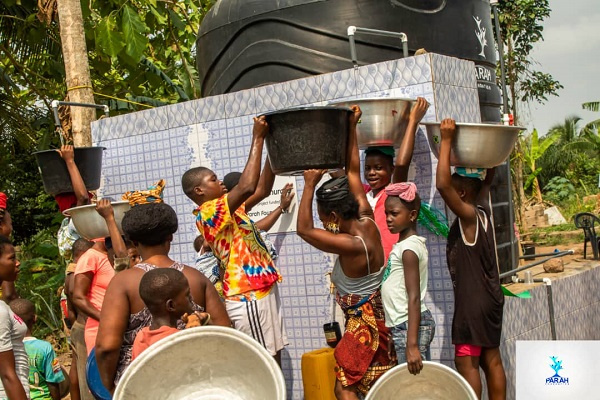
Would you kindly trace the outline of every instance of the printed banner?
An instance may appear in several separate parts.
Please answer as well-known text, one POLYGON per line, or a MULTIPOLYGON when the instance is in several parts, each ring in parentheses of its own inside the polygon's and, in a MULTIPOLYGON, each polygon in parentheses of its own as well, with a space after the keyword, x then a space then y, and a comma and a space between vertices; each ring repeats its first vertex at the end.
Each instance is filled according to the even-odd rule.
POLYGON ((600 369, 600 341, 516 341, 516 400, 533 400, 596 399, 600 398, 600 380, 597 373, 600 369))

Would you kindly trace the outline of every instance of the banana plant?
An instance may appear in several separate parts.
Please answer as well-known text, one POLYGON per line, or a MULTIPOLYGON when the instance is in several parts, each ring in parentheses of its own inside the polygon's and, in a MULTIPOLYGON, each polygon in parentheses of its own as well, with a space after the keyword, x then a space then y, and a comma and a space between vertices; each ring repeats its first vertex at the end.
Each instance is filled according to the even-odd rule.
POLYGON ((536 161, 543 156, 550 146, 556 142, 559 137, 556 133, 552 133, 540 140, 536 129, 534 129, 531 134, 522 140, 523 156, 524 163, 529 167, 530 172, 525 179, 524 188, 527 189, 532 188, 532 193, 538 203, 543 203, 542 195, 538 179, 538 176, 542 170, 542 167, 536 167, 536 161))

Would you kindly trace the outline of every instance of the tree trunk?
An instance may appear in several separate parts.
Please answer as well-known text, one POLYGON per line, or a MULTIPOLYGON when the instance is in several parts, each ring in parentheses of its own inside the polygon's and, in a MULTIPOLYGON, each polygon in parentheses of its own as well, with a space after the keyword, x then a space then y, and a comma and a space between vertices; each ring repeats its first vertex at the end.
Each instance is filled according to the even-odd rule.
MULTIPOLYGON (((515 160, 514 168, 515 174, 515 178, 512 183, 514 187, 513 194, 517 194, 513 199, 516 204, 516 210, 517 222, 520 222, 520 226, 523 231, 527 229, 526 222, 524 216, 525 198, 523 174, 523 161, 522 156, 524 154, 518 139, 514 151, 517 156, 512 158, 515 160)), ((514 71, 513 59, 509 56, 507 62, 508 77, 510 78, 509 84, 514 125, 519 126, 517 107, 516 79, 514 71)), ((512 38, 508 37, 507 38, 508 55, 512 54, 513 48, 512 38)))
MULTIPOLYGON (((59 19, 62 52, 65 66, 67 90, 69 101, 94 104, 94 99, 84 32, 81 4, 80 0, 57 0, 57 11, 59 19)), ((91 132, 91 122, 96 118, 96 112, 94 108, 71 107, 70 113, 72 125, 73 144, 77 147, 88 147, 92 145, 91 132)))

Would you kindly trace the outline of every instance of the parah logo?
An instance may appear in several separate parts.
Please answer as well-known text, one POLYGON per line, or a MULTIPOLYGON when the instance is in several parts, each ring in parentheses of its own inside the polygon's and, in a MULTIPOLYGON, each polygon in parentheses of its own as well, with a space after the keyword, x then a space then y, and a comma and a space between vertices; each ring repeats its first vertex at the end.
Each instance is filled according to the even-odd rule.
POLYGON ((559 375, 559 371, 563 369, 562 360, 558 360, 557 356, 549 356, 553 363, 549 366, 554 370, 555 374, 552 377, 546 378, 546 385, 569 385, 569 378, 565 377, 559 375))

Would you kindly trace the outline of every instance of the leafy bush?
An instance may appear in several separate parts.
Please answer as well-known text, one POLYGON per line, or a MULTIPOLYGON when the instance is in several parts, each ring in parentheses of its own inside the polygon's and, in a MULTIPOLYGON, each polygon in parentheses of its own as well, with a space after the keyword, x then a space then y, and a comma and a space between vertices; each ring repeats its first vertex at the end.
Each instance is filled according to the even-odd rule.
POLYGON ((559 176, 555 176, 548 182, 544 188, 547 199, 555 203, 563 202, 573 196, 576 192, 575 188, 571 182, 567 179, 559 176))
MULTIPOLYGON (((16 288, 20 297, 30 299, 35 305, 38 318, 33 332, 35 336, 42 338, 50 336, 56 338, 64 338, 62 316, 60 309, 60 299, 58 295, 58 289, 63 285, 65 276, 65 266, 59 254, 56 239, 56 231, 52 228, 47 228, 37 233, 18 247, 21 264, 19 277, 16 283, 16 288)), ((60 344, 67 344, 64 340, 60 344)))

